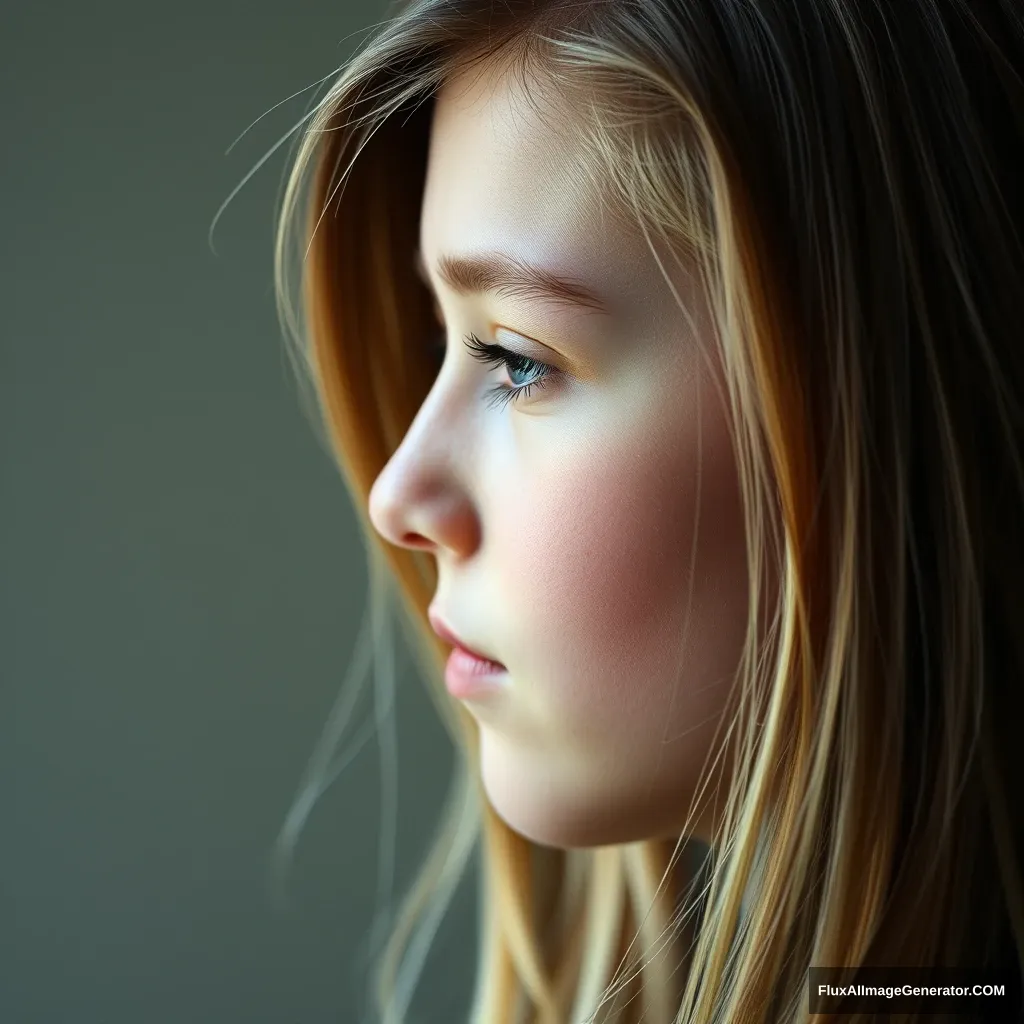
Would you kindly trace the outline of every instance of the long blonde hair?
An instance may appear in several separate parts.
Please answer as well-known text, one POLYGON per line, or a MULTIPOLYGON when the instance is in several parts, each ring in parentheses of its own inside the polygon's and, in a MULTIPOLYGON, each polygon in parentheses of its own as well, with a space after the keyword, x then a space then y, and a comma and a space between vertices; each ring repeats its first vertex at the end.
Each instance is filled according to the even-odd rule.
POLYGON ((311 112, 284 195, 274 258, 279 312, 362 524, 367 550, 373 642, 355 656, 363 678, 391 663, 384 618, 393 581, 401 623, 460 756, 449 802, 430 855, 403 903, 375 970, 375 1006, 384 1024, 403 1023, 428 946, 480 842, 480 943, 472 1024, 711 1021, 733 1024, 805 1020, 809 965, 1000 965, 1020 971, 1024 937, 1022 797, 1008 786, 1024 687, 1024 253, 1018 233, 1024 136, 1024 30, 1014 4, 945 0, 413 0, 396 5, 311 112), (546 85, 580 111, 570 128, 581 182, 597 183, 611 213, 700 266, 716 319, 744 507, 751 594, 747 639, 722 740, 735 757, 728 792, 717 794, 716 842, 686 887, 667 884, 685 847, 652 840, 596 849, 550 850, 515 834, 490 808, 478 778, 476 721, 443 690, 443 646, 425 619, 437 580, 430 555, 383 544, 366 515, 369 491, 434 383, 432 300, 413 270, 433 99, 451 75, 486 61, 546 85), (779 579, 778 601, 766 607, 767 579, 779 579), (773 625, 768 646, 756 643, 766 614, 773 625), (289 273, 294 261, 302 274, 294 299, 289 273))

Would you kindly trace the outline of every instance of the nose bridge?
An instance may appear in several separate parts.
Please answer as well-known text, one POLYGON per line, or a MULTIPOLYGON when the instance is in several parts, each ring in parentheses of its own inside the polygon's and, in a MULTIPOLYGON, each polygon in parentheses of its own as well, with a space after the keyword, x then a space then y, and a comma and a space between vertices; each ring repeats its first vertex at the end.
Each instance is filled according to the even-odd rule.
POLYGON ((369 515, 377 531, 393 544, 414 547, 447 544, 465 535, 465 524, 461 522, 469 513, 469 499, 463 488, 459 462, 466 457, 466 441, 470 433, 456 402, 445 400, 442 389, 435 386, 420 408, 401 442, 374 483, 369 497, 369 515))
POLYGON ((450 473, 459 454, 458 438, 466 436, 466 428, 454 397, 441 386, 439 378, 420 407, 389 463, 394 463, 406 472, 411 468, 426 476, 450 473))

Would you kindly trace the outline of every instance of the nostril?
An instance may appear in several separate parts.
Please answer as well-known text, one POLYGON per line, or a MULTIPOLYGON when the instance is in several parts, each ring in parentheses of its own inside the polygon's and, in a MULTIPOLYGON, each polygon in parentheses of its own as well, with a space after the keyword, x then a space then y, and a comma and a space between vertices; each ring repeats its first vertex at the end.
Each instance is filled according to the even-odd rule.
POLYGON ((432 547, 431 542, 424 536, 415 532, 408 532, 402 535, 400 542, 402 546, 413 548, 425 548, 432 547))

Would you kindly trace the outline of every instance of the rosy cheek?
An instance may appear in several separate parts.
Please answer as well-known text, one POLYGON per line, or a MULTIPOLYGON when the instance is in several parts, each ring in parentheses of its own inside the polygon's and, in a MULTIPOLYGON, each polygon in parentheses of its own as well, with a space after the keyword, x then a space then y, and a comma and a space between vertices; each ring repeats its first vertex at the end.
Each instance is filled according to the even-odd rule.
POLYGON ((522 685, 547 688, 530 696, 542 708, 586 706, 592 714, 630 700, 629 677, 663 671, 673 630, 678 628, 678 595, 685 587, 694 498, 692 465, 677 441, 671 463, 662 458, 656 438, 647 434, 647 444, 630 437, 607 438, 572 453, 565 452, 510 492, 492 536, 507 541, 495 555, 495 569, 510 610, 510 634, 522 654, 521 663, 532 670, 522 685))
POLYGON ((702 688, 732 671, 741 628, 745 576, 742 520, 734 461, 724 410, 713 401, 714 389, 707 386, 697 402, 695 378, 681 376, 664 393, 639 395, 612 408, 620 420, 613 426, 596 418, 590 427, 539 447, 519 465, 516 480, 503 483, 503 500, 492 524, 494 582, 508 612, 509 663, 519 670, 523 698, 536 724, 560 741, 573 737, 590 749, 596 740, 602 750, 610 734, 644 743, 663 725, 681 658, 694 693, 674 706, 680 730, 710 709, 715 690, 702 688), (636 408, 649 410, 641 421, 627 412, 636 408), (691 576, 693 605, 686 609, 691 576))

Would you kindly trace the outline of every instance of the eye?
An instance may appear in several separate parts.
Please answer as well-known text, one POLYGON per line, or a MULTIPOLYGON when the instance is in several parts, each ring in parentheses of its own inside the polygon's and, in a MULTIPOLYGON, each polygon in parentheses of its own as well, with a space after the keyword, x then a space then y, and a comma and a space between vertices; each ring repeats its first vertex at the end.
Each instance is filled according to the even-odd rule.
POLYGON ((500 384, 488 392, 489 403, 491 407, 499 407, 529 397, 533 388, 543 389, 561 372, 549 365, 509 350, 499 345, 483 342, 472 333, 463 340, 473 357, 493 367, 504 365, 511 374, 526 374, 533 377, 524 384, 509 386, 500 384))
MULTIPOLYGON (((498 385, 488 391, 486 396, 490 408, 501 407, 528 398, 534 389, 542 390, 561 374, 560 370, 542 362, 512 351, 500 345, 481 341, 476 335, 470 334, 462 339, 471 356, 493 368, 504 366, 514 381, 515 375, 525 375, 528 379, 524 382, 498 385)), ((446 332, 442 330, 436 338, 433 348, 439 353, 438 371, 442 365, 446 348, 446 332)))

